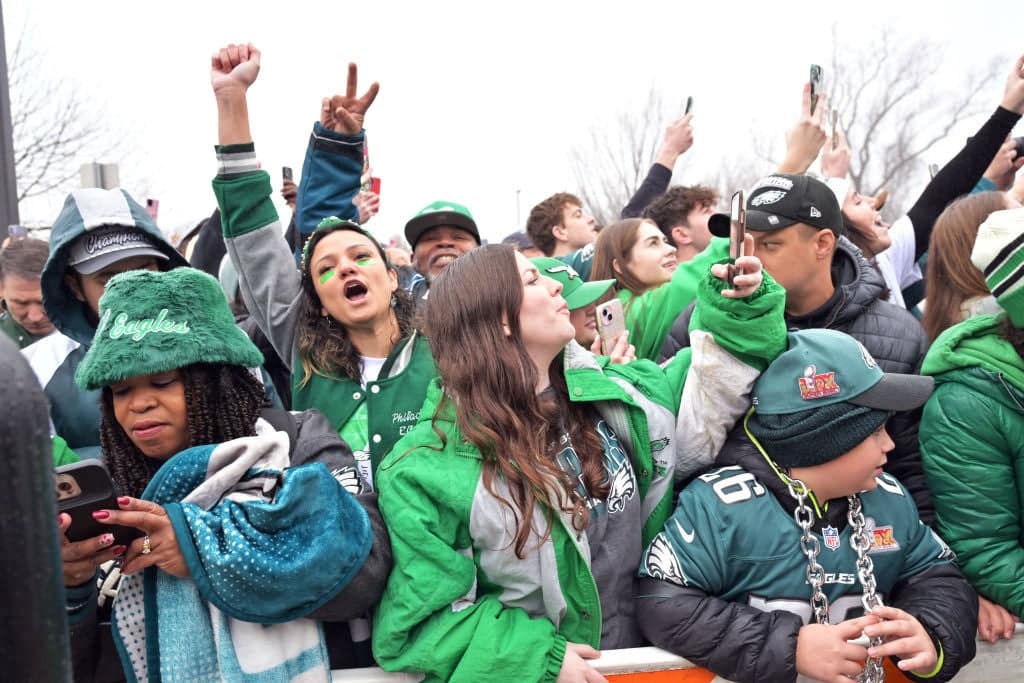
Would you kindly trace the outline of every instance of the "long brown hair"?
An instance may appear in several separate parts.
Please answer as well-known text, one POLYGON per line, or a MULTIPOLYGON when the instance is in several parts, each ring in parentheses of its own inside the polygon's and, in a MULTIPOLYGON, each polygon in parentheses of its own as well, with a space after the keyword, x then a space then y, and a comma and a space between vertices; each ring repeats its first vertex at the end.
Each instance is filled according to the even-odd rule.
POLYGON ((949 205, 937 219, 931 235, 925 283, 926 303, 922 324, 930 339, 934 340, 946 329, 962 321, 961 304, 970 298, 989 295, 989 291, 982 273, 971 263, 971 254, 979 227, 992 212, 1007 208, 1005 197, 1000 192, 983 192, 960 198, 949 205))
MULTIPOLYGON (((317 244, 327 235, 340 230, 353 231, 368 237, 386 268, 396 272, 378 241, 355 223, 343 222, 320 227, 313 233, 303 251, 309 257, 304 259, 301 278, 303 295, 300 305, 296 333, 296 345, 302 375, 299 384, 304 387, 314 374, 326 377, 346 377, 358 382, 361 378, 361 356, 353 344, 344 326, 330 317, 322 314, 322 303, 316 291, 308 265, 312 261, 317 244)), ((410 295, 399 286, 394 292, 392 302, 399 329, 399 340, 408 336, 415 327, 416 306, 410 295)), ((293 372, 299 372, 300 368, 293 368, 293 372)))
MULTIPOLYGON (((255 435, 255 423, 261 410, 267 403, 264 387, 245 367, 218 364, 197 364, 183 368, 187 424, 190 446, 220 443, 237 438, 255 435)), ((110 386, 101 391, 100 413, 100 436, 103 456, 119 494, 140 497, 152 476, 152 470, 146 464, 145 456, 132 442, 115 417, 110 386)))
POLYGON ((639 228, 645 222, 653 222, 649 219, 633 218, 619 221, 601 229, 596 240, 590 280, 616 279, 616 289, 625 288, 637 296, 651 288, 631 273, 626 264, 637 241, 639 228), (621 272, 616 271, 614 265, 617 260, 621 272))
POLYGON ((534 507, 538 502, 546 511, 546 524, 541 543, 549 537, 554 510, 572 512, 575 528, 584 530, 589 520, 588 503, 576 494, 577 480, 559 466, 555 456, 562 447, 557 443, 565 428, 579 458, 589 496, 605 499, 607 495, 602 448, 586 405, 569 402, 560 353, 547 370, 553 391, 537 396, 537 371, 523 342, 519 322, 519 310, 523 300, 522 281, 511 245, 482 246, 459 257, 432 284, 425 317, 426 332, 445 392, 434 419, 444 411, 454 410, 460 433, 480 450, 483 460, 483 482, 488 491, 511 509, 516 525, 514 545, 516 556, 524 559, 534 520, 534 507), (507 483, 512 500, 506 500, 494 488, 496 477, 507 483))

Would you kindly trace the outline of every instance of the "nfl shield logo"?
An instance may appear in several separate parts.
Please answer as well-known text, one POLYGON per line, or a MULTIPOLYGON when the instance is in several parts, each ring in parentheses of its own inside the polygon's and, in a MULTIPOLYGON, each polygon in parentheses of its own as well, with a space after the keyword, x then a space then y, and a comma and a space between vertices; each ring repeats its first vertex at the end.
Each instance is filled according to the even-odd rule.
POLYGON ((827 526, 822 529, 822 533, 825 546, 829 549, 833 551, 837 550, 839 548, 840 544, 839 532, 834 526, 827 526))

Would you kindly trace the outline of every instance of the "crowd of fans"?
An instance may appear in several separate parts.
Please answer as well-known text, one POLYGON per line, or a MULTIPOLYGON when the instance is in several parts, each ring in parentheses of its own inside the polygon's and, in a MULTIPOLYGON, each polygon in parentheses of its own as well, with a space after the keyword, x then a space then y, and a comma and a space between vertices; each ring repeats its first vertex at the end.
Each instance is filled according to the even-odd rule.
POLYGON ((315 680, 333 669, 376 665, 437 680, 602 681, 590 662, 601 650, 654 644, 737 682, 878 680, 883 657, 915 680, 947 681, 975 656, 975 640, 1010 639, 1024 607, 1024 243, 1024 146, 1010 134, 1024 112, 1024 56, 1014 63, 996 111, 924 187, 906 215, 887 225, 880 215, 885 196, 864 196, 848 177, 851 151, 842 134, 826 134, 826 97, 807 88, 780 167, 746 192, 744 256, 730 257, 730 220, 715 189, 669 185, 675 161, 695 142, 691 113, 669 126, 655 163, 618 222, 598 227, 579 197, 559 191, 538 204, 501 244, 485 245, 469 207, 443 198, 427 205, 404 225, 411 252, 383 246, 368 228, 379 206, 364 153, 366 119, 379 89, 375 82, 360 95, 356 65, 350 65, 346 93, 320 99, 299 182, 284 180, 290 220, 279 218, 251 135, 247 94, 259 76, 261 53, 251 45, 227 45, 212 56, 210 75, 218 122, 216 210, 174 249, 144 208, 123 190, 81 189, 69 194, 48 241, 14 237, 0 251, 1 330, 23 350, 49 400, 55 467, 102 460, 117 492, 117 507, 89 513, 111 532, 71 540, 72 515, 58 515, 75 680, 315 680), (602 338, 598 310, 621 304, 626 331, 602 338))

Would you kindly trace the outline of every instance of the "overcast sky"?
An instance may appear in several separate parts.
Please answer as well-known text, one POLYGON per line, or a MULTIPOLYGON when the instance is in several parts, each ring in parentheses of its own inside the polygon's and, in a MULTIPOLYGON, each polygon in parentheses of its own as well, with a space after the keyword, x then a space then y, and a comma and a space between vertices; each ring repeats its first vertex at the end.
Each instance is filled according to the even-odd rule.
MULTIPOLYGON (((899 2, 814 3, 716 2, 416 2, 256 2, 3 0, 8 52, 26 26, 31 47, 42 55, 46 78, 71 82, 131 152, 121 169, 122 184, 138 195, 160 199, 160 226, 169 233, 210 213, 215 204, 209 181, 214 173, 215 109, 209 85, 209 53, 227 42, 253 41, 263 52, 262 72, 249 97, 258 156, 276 180, 283 164, 300 169, 308 135, 322 96, 343 90, 347 62, 359 63, 361 91, 372 80, 381 81, 381 93, 366 119, 372 164, 382 183, 382 211, 369 225, 382 238, 397 232, 415 211, 437 198, 469 205, 485 237, 496 240, 517 228, 517 191, 522 221, 532 205, 552 193, 575 188, 567 151, 621 111, 641 104, 653 83, 670 103, 696 97, 696 143, 677 170, 678 183, 712 179, 723 160, 743 157, 753 129, 781 131, 795 119, 808 63, 830 64, 832 23, 838 22, 842 34, 867 41, 884 26, 950 43, 942 65, 952 84, 996 54, 1014 56, 1024 52, 1024 14, 1019 0, 980 3, 899 2)), ((22 203, 22 222, 51 221, 59 210, 62 196, 22 203)), ((958 147, 952 142, 936 152, 934 162, 944 162, 958 147)), ((1001 97, 1002 78, 989 96, 993 109, 1001 97)), ((978 119, 950 138, 961 141, 978 119)))

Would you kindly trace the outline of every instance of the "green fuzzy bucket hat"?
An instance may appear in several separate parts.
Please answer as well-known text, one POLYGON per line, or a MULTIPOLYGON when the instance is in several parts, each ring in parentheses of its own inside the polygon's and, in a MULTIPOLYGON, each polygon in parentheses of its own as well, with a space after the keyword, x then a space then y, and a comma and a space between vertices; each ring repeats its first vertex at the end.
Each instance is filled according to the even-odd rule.
POLYGON ((95 390, 135 376, 165 372, 201 363, 257 367, 264 362, 263 356, 243 331, 238 328, 218 281, 209 275, 193 268, 182 267, 165 272, 128 271, 109 280, 99 304, 100 321, 91 346, 76 373, 75 382, 85 390, 95 390))

